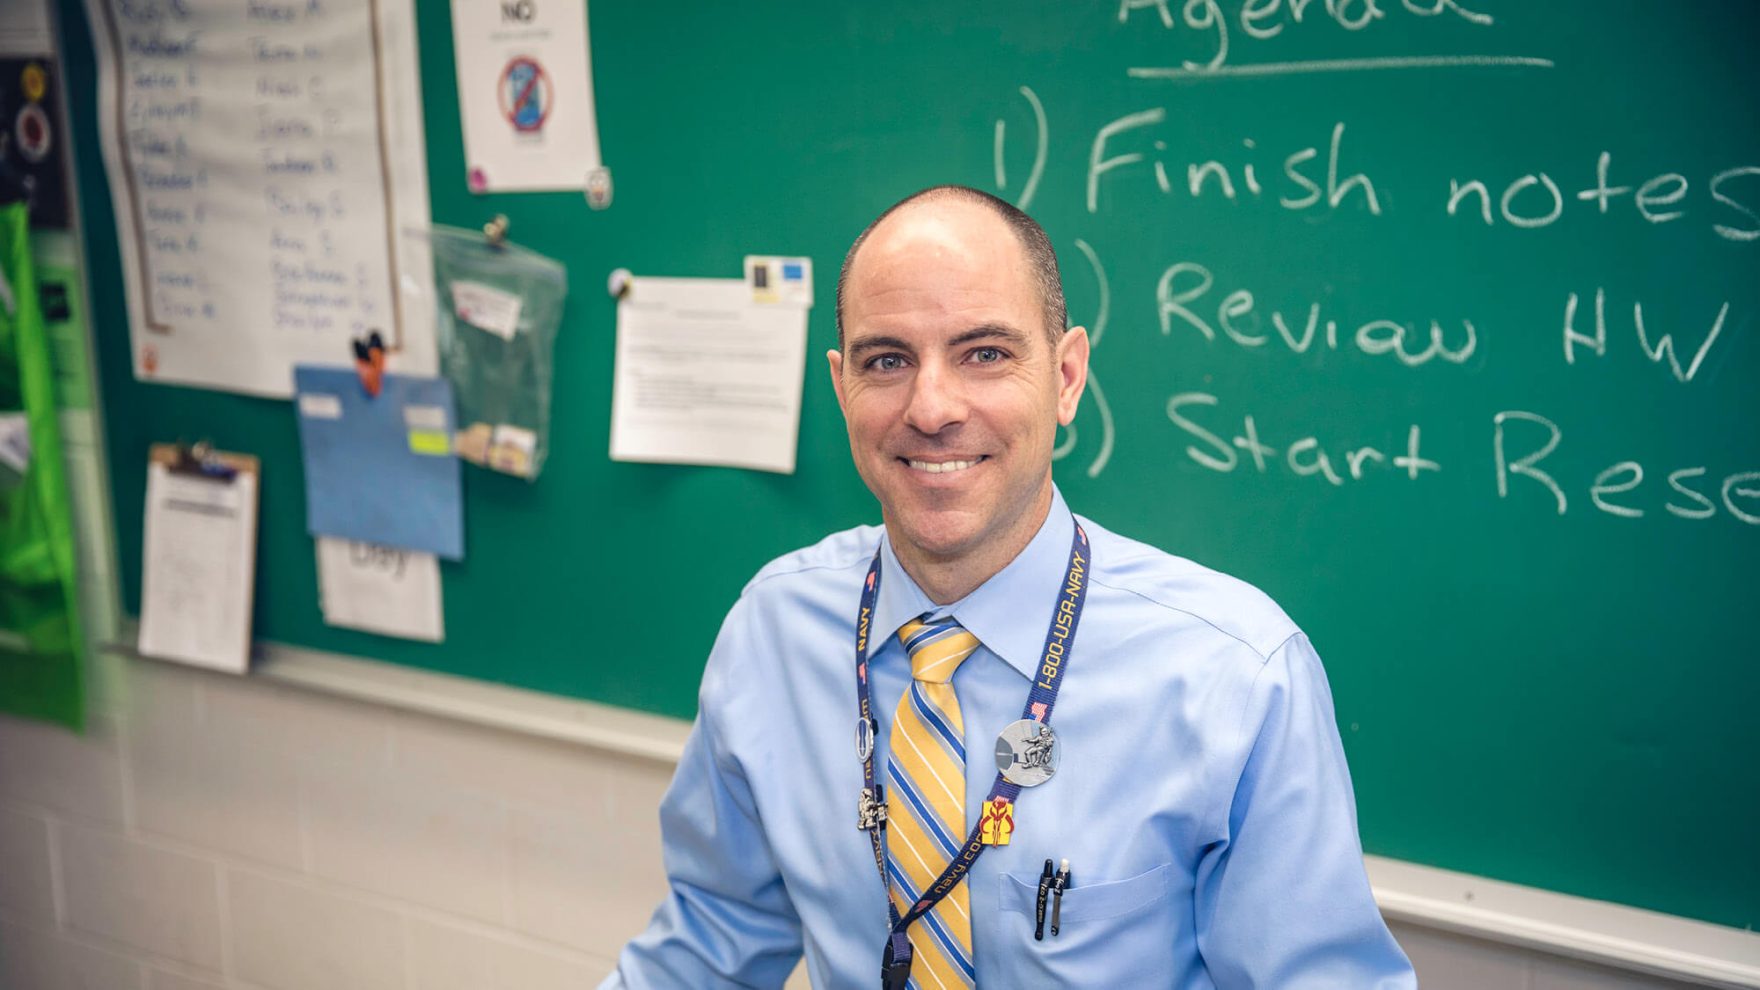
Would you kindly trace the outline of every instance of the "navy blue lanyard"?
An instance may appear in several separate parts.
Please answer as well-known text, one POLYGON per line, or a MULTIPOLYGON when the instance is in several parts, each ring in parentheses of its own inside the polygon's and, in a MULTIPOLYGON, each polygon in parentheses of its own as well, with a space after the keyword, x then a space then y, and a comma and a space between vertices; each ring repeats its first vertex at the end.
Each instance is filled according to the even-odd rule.
MULTIPOLYGON (((1065 675, 1085 599, 1090 561, 1087 537, 1079 522, 1075 522, 1069 560, 1030 692, 1021 717, 1049 724, 1055 700, 1065 675)), ((925 915, 961 882, 984 849, 981 821, 974 825, 959 853, 903 916, 887 893, 891 929, 883 961, 883 981, 896 977, 900 986, 911 965, 911 950, 906 932, 910 924, 925 915)), ((873 715, 868 682, 868 643, 881 577, 881 551, 878 546, 864 583, 856 625, 856 678, 860 717, 871 739, 879 732, 873 715)), ((885 867, 885 791, 875 783, 873 746, 868 746, 863 756, 864 788, 860 799, 862 827, 868 832, 884 892, 891 890, 885 867)), ((1008 781, 999 771, 985 803, 1001 798, 1013 803, 1022 786, 1008 781)))

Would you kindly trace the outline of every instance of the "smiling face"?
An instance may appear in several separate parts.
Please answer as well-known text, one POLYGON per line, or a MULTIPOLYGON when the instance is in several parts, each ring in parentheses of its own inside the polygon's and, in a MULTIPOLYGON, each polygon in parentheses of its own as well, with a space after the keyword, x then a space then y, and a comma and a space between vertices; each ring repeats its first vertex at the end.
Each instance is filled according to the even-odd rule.
POLYGON ((1071 422, 1085 381, 1088 349, 1084 330, 1069 330, 1053 344, 1043 322, 1043 309, 1019 238, 987 207, 962 199, 940 197, 906 205, 881 221, 858 250, 847 280, 843 317, 845 351, 829 353, 833 383, 846 420, 856 470, 881 503, 884 521, 900 559, 923 584, 922 568, 973 569, 971 588, 1004 566, 1029 542, 1043 520, 1051 499, 1051 456, 1057 425, 1071 422))

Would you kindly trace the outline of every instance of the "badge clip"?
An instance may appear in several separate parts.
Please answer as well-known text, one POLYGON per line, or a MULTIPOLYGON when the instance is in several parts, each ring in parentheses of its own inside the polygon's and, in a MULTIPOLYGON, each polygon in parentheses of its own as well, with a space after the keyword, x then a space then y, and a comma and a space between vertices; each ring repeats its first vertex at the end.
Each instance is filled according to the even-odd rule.
POLYGON ((856 747, 858 759, 865 762, 870 758, 873 752, 876 732, 876 724, 873 719, 866 717, 858 718, 856 734, 856 747))
POLYGON ((883 828, 887 820, 887 808, 883 785, 875 785, 872 789, 864 788, 859 795, 858 806, 858 829, 862 831, 872 831, 883 828))
POLYGON ((883 990, 907 990, 912 963, 912 958, 908 941, 904 941, 904 951, 901 955, 897 950, 900 939, 895 937, 888 940, 883 954, 882 965, 882 982, 883 990))
POLYGON ((235 468, 227 463, 214 451, 212 446, 205 438, 191 445, 178 441, 175 459, 168 467, 172 473, 229 482, 237 473, 235 468))

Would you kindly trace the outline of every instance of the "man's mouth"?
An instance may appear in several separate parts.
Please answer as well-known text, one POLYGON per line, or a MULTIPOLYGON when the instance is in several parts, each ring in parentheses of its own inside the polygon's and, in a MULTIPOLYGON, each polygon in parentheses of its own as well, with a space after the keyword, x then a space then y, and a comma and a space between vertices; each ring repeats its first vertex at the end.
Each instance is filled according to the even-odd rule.
POLYGON ((912 469, 934 474, 961 471, 974 466, 988 459, 988 455, 981 455, 972 459, 939 461, 928 461, 905 458, 900 458, 912 469))

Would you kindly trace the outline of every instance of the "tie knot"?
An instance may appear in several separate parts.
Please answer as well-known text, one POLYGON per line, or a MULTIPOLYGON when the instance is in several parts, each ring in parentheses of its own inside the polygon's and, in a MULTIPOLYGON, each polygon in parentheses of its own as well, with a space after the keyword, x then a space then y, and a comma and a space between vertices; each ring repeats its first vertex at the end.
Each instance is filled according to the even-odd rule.
POLYGON ((913 679, 936 684, 949 682, 958 666, 980 645, 978 639, 950 616, 933 621, 911 620, 899 628, 898 635, 910 658, 913 679))

